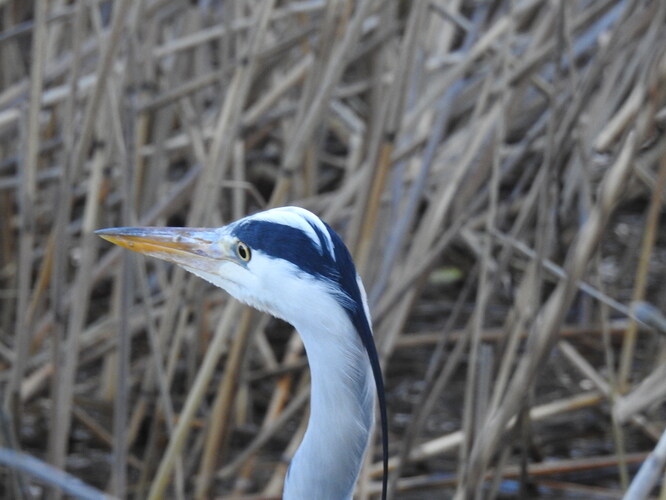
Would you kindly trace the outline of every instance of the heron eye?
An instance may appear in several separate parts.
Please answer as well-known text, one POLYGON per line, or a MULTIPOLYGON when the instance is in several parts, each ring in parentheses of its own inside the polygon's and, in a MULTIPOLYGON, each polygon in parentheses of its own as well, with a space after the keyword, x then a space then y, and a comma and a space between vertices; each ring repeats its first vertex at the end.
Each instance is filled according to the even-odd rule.
POLYGON ((236 248, 236 252, 238 256, 241 260, 245 262, 249 262, 251 258, 251 252, 249 247, 244 243, 239 241, 237 244, 236 248))

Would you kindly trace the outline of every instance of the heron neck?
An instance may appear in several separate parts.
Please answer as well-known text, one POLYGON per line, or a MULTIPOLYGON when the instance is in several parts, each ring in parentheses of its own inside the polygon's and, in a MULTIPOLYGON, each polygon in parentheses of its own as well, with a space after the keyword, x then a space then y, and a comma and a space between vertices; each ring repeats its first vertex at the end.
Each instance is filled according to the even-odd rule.
POLYGON ((292 461, 285 481, 284 500, 291 500, 307 498, 313 500, 340 500, 351 499, 369 439, 374 417, 374 388, 371 369, 365 349, 351 323, 341 325, 322 325, 316 330, 305 325, 297 328, 303 339, 311 371, 311 394, 310 417, 304 438, 292 461))

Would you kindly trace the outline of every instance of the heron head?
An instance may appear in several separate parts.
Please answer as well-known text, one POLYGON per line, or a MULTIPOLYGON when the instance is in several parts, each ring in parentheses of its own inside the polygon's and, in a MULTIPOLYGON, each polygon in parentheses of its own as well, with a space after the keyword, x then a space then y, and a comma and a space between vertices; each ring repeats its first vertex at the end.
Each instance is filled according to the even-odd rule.
POLYGON ((221 228, 132 227, 111 228, 97 231, 98 235, 111 242, 132 250, 176 264, 225 290, 240 301, 293 323, 308 306, 319 309, 326 306, 322 302, 331 298, 344 307, 353 300, 346 288, 357 286, 356 274, 349 254, 339 238, 325 223, 305 209, 294 207, 281 207, 246 217, 221 228))

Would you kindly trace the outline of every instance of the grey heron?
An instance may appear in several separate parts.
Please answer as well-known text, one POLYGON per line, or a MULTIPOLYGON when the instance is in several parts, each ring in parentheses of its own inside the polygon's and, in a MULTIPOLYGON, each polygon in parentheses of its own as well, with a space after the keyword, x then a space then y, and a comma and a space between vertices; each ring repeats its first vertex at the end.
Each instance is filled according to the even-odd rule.
POLYGON ((382 373, 374 341, 365 291, 347 248, 331 227, 309 211, 296 207, 279 207, 246 217, 220 228, 122 227, 97 231, 98 235, 118 245, 174 263, 225 290, 239 301, 284 320, 294 326, 302 338, 311 371, 310 417, 304 437, 290 464, 285 480, 283 499, 288 500, 351 500, 369 441, 374 420, 375 392, 379 403, 382 434, 384 474, 382 484, 382 499, 386 498, 388 459, 387 417, 382 373))

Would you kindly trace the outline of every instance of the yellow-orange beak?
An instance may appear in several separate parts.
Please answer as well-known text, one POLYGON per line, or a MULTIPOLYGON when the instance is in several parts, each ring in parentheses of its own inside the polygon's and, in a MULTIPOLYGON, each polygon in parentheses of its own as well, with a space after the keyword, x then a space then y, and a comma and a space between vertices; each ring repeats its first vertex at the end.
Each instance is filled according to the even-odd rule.
POLYGON ((213 266, 221 260, 230 260, 236 262, 237 258, 231 249, 230 238, 224 233, 223 229, 194 228, 156 227, 120 227, 95 231, 99 236, 113 243, 128 249, 190 268, 210 271, 213 266))

